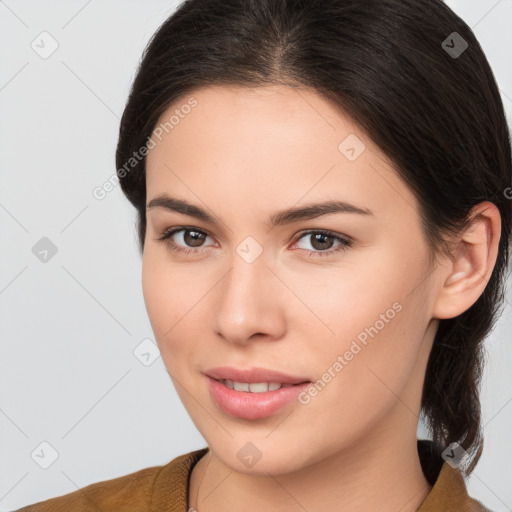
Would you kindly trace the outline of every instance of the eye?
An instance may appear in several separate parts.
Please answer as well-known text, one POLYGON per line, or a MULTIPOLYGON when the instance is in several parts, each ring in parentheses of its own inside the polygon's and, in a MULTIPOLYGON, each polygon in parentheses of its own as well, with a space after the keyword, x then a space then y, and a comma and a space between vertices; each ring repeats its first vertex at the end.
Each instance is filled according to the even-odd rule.
POLYGON ((334 253, 346 250, 352 246, 352 240, 347 237, 341 236, 332 232, 324 230, 312 230, 302 233, 298 240, 304 239, 309 239, 311 247, 316 250, 312 250, 303 247, 302 249, 308 251, 308 256, 313 257, 321 256, 320 257, 332 255, 334 253), (340 243, 332 250, 327 250, 333 248, 333 241, 337 241, 340 243))
MULTIPOLYGON (((171 251, 185 254, 202 252, 205 248, 203 244, 206 238, 211 238, 206 232, 194 227, 180 227, 166 230, 157 240, 165 242, 171 251), (172 238, 179 233, 181 234, 177 237, 181 243, 177 243, 172 238)), ((301 249, 306 250, 309 257, 326 256, 345 250, 352 246, 352 240, 348 238, 326 230, 310 230, 301 234, 297 240, 309 238, 311 246, 314 250, 302 247, 301 249), (333 250, 328 250, 333 248, 333 241, 339 241, 338 245, 335 245, 333 250)), ((299 242, 295 242, 295 246, 299 242)))
POLYGON ((166 242, 170 250, 174 252, 179 252, 187 254, 190 253, 197 253, 202 252, 201 244, 208 235, 204 231, 191 227, 182 227, 165 231, 157 240, 166 242), (181 232, 178 238, 185 244, 190 244, 189 246, 185 245, 185 247, 177 244, 177 243, 171 239, 176 234, 181 232))

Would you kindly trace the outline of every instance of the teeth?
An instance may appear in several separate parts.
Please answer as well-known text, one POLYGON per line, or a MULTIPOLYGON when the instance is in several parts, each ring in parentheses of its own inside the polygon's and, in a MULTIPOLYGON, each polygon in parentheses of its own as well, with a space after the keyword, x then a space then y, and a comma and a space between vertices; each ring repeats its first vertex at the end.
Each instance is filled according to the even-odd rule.
POLYGON ((252 383, 250 384, 249 385, 249 391, 253 393, 258 393, 265 392, 269 390, 269 384, 267 383, 252 383))
POLYGON ((220 381, 229 388, 238 391, 257 393, 259 393, 281 389, 279 388, 283 387, 290 387, 290 384, 272 383, 263 382, 259 383, 243 383, 226 379, 220 381))
POLYGON ((231 380, 230 380, 227 379, 222 381, 228 388, 233 389, 234 389, 234 382, 231 380))
POLYGON ((251 389, 248 388, 250 387, 248 383, 240 383, 235 381, 234 384, 234 389, 237 391, 243 391, 247 392, 251 389))

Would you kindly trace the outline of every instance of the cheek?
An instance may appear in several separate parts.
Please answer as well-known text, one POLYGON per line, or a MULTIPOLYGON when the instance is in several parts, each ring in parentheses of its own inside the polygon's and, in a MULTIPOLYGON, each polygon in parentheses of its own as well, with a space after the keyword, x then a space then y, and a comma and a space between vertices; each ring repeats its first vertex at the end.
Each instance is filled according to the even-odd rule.
POLYGON ((370 336, 368 329, 373 333, 375 324, 379 333, 389 329, 389 325, 396 322, 404 296, 404 284, 395 270, 396 265, 392 263, 386 268, 382 255, 370 253, 365 261, 347 258, 339 268, 330 268, 323 271, 314 268, 309 274, 305 272, 285 275, 283 279, 302 301, 293 301, 294 306, 288 309, 290 328, 300 327, 308 331, 317 330, 316 338, 320 337, 324 340, 322 345, 328 351, 339 350, 350 344, 351 339, 359 336, 362 342, 370 336))
POLYGON ((173 361, 180 360, 197 350, 204 333, 206 300, 201 300, 208 290, 208 283, 193 280, 193 276, 172 266, 167 260, 156 252, 149 250, 144 253, 142 268, 142 289, 147 312, 157 343, 166 366, 170 368, 169 364, 173 361))
POLYGON ((320 279, 318 275, 311 281, 302 279, 301 296, 307 298, 307 305, 316 315, 305 315, 299 320, 299 307, 296 311, 295 325, 301 325, 302 335, 306 340, 322 339, 310 353, 319 376, 324 375, 326 382, 330 377, 327 371, 337 376, 330 380, 338 384, 327 385, 331 390, 333 399, 338 400, 341 395, 349 402, 376 396, 384 397, 391 392, 379 381, 379 377, 394 391, 403 387, 416 361, 422 338, 424 323, 422 305, 425 298, 420 288, 410 295, 411 290, 420 279, 422 269, 421 265, 410 265, 415 270, 408 275, 394 263, 395 256, 390 250, 389 254, 372 255, 371 260, 380 264, 361 264, 350 269, 344 269, 337 278, 326 275, 320 279), (340 392, 333 392, 336 387, 340 392))
POLYGON ((142 268, 142 287, 145 304, 152 328, 161 350, 173 336, 174 332, 186 313, 187 300, 186 299, 187 287, 182 286, 182 280, 177 272, 172 272, 172 268, 153 252, 150 247, 144 252, 142 268))
POLYGON ((143 257, 142 270, 142 288, 146 309, 155 335, 158 340, 161 336, 164 315, 161 314, 167 309, 169 312, 168 304, 167 304, 169 297, 167 297, 166 289, 168 290, 158 278, 161 273, 161 267, 152 256, 150 251, 146 245, 143 257))

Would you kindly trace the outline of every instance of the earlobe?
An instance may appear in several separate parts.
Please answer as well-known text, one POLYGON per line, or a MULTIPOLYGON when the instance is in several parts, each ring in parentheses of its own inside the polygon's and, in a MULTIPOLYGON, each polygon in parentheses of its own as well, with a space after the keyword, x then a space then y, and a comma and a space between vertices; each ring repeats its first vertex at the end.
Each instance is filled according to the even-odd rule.
POLYGON ((449 267, 449 275, 444 274, 440 277, 443 281, 434 308, 433 317, 439 319, 456 317, 471 307, 484 291, 492 273, 496 262, 501 231, 501 219, 498 208, 492 203, 485 201, 474 207, 471 214, 473 221, 460 236, 457 245, 457 249, 449 267))

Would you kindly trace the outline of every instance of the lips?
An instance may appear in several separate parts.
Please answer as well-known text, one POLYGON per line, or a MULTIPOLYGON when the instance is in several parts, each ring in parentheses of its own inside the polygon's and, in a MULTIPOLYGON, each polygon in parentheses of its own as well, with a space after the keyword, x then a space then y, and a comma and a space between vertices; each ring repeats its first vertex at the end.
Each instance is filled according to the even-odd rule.
POLYGON ((257 367, 249 369, 242 369, 228 366, 212 368, 204 372, 206 376, 218 381, 225 380, 229 380, 244 383, 255 383, 268 382, 294 385, 312 382, 307 377, 295 376, 274 370, 257 367))
POLYGON ((291 384, 275 390, 256 393, 252 392, 239 391, 231 389, 221 382, 210 377, 205 376, 210 396, 217 407, 227 415, 236 418, 247 420, 259 420, 270 417, 288 407, 299 407, 298 397, 311 383, 291 384))

